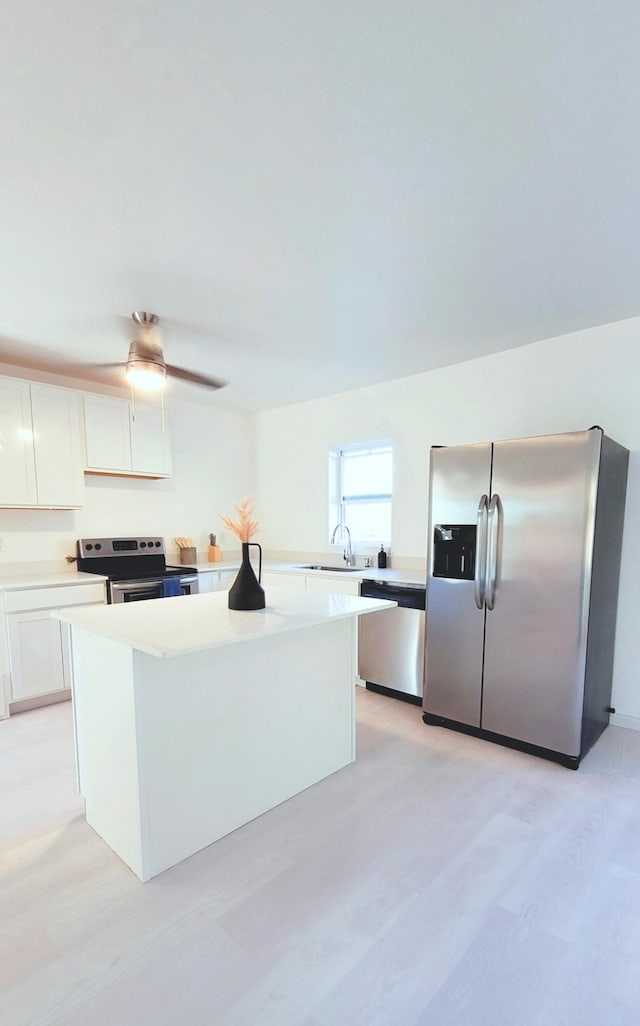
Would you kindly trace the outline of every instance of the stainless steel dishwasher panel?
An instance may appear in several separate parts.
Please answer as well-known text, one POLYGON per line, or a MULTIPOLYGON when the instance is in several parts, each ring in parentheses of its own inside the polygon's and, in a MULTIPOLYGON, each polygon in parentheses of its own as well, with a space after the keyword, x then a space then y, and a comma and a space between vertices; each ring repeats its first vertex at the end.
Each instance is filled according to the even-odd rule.
POLYGON ((364 581, 360 593, 369 597, 390 599, 400 602, 397 607, 366 615, 359 619, 358 634, 358 673, 360 678, 366 682, 422 701, 423 683, 425 617, 424 608, 411 608, 416 605, 424 606, 424 589, 379 588, 375 585, 367 587, 364 581), (404 600, 411 605, 403 605, 404 600))

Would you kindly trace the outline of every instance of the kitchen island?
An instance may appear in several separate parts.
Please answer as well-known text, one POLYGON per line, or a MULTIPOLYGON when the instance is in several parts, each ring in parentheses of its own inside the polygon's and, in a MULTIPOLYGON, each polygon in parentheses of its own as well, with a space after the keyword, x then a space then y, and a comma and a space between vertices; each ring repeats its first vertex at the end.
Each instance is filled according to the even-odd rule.
POLYGON ((144 882, 355 760, 355 698, 357 617, 395 604, 343 595, 298 593, 272 588, 265 610, 246 612, 228 610, 226 592, 117 605, 60 610, 54 615, 71 626, 74 712, 79 790, 85 799, 87 822, 144 882))

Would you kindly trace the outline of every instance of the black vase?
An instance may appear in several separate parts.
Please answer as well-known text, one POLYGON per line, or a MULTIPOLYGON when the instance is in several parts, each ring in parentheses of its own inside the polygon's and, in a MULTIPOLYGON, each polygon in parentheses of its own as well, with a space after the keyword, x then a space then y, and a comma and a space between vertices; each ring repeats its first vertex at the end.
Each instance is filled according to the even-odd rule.
POLYGON ((258 543, 246 543, 242 542, 242 562, 236 578, 228 593, 228 608, 235 610, 253 610, 265 608, 265 593, 259 582, 261 578, 262 558, 262 549, 258 543), (250 546, 258 547, 259 551, 259 576, 257 580, 249 558, 249 550, 250 546))

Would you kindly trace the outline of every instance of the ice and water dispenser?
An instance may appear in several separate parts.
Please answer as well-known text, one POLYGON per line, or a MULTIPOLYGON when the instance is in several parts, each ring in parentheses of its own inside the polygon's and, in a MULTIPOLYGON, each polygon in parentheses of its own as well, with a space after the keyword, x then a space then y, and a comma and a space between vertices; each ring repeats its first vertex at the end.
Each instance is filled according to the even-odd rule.
POLYGON ((475 573, 476 545, 476 525, 458 525, 438 524, 434 528, 433 576, 450 579, 473 580, 475 573))

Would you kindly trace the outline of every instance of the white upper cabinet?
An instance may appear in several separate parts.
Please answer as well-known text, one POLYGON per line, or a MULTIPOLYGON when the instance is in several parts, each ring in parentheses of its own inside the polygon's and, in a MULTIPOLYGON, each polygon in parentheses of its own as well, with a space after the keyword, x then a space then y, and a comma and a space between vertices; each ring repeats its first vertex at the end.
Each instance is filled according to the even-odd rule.
POLYGON ((33 506, 37 504, 29 382, 7 378, 0 378, 0 505, 10 505, 33 506))
POLYGON ((70 390, 3 377, 0 381, 0 506, 73 508, 82 505, 83 487, 80 436, 79 394, 70 390))
POLYGON ((70 390, 31 383, 31 402, 34 438, 34 449, 38 504, 42 506, 77 507, 82 506, 84 486, 81 439, 80 435, 81 421, 80 394, 70 390))
POLYGON ((100 395, 84 394, 84 413, 86 456, 86 469, 131 473, 131 448, 130 405, 127 400, 108 397, 100 395))
POLYGON ((159 477, 170 476, 172 471, 171 450, 166 411, 157 405, 144 405, 136 403, 133 412, 131 439, 131 455, 133 472, 153 474, 159 477))
POLYGON ((138 403, 134 406, 127 400, 92 394, 84 394, 86 459, 85 469, 89 472, 135 476, 166 477, 171 476, 171 452, 166 413, 163 422, 162 407, 138 403))

